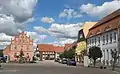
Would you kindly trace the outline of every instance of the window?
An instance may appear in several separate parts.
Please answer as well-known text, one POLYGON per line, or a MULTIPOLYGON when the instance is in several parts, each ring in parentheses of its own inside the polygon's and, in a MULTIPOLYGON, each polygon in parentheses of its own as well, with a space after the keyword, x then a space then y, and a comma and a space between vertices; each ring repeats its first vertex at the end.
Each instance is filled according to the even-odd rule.
POLYGON ((114 40, 116 43, 116 32, 114 32, 114 40))
POLYGON ((29 50, 29 46, 27 46, 27 50, 29 50))
POLYGON ((110 43, 112 43, 112 32, 110 35, 110 43))
POLYGON ((96 37, 95 39, 95 45, 96 43, 96 37))
POLYGON ((94 39, 92 39, 92 45, 94 43, 94 39))
POLYGON ((97 45, 100 45, 100 37, 98 37, 98 42, 99 44, 97 45))
POLYGON ((103 36, 103 46, 105 42, 105 36, 103 36))
POLYGON ((108 44, 108 33, 106 36, 106 44, 108 44))
POLYGON ((91 38, 89 41, 90 45, 91 43, 91 38))
POLYGON ((17 45, 15 45, 14 49, 17 49, 17 45))

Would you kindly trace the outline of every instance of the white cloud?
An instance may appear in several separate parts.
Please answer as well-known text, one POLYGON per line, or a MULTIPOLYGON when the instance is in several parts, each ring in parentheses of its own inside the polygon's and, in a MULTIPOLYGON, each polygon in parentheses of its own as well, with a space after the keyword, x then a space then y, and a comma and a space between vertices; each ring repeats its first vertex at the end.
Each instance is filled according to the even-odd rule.
POLYGON ((43 40, 47 39, 49 37, 46 35, 40 35, 40 39, 43 40))
POLYGON ((56 46, 64 46, 66 44, 71 44, 77 40, 74 39, 67 39, 63 40, 55 41, 48 44, 52 44, 56 46))
POLYGON ((34 27, 33 27, 35 31, 37 31, 39 33, 47 33, 48 31, 48 30, 40 26, 36 26, 34 27))
POLYGON ((0 33, 6 33, 8 35, 15 35, 19 33, 18 28, 20 30, 24 30, 24 26, 21 22, 21 24, 14 21, 15 20, 13 16, 7 16, 4 14, 0 14, 0 33))
POLYGON ((79 13, 80 12, 73 10, 75 9, 67 8, 69 9, 64 9, 61 13, 60 11, 59 17, 62 18, 69 18, 67 19, 75 18, 79 18, 83 16, 79 13))
POLYGON ((35 21, 36 19, 32 17, 33 18, 29 18, 26 22, 25 20, 25 23, 29 23, 35 21))
POLYGON ((35 41, 33 42, 38 42, 39 40, 43 40, 47 38, 47 35, 41 35, 36 32, 33 32, 27 31, 26 30, 27 36, 31 36, 29 37, 35 41))
POLYGON ((37 1, 38 0, 0 0, 0 33, 6 33, 8 35, 17 35, 21 29, 22 32, 25 28, 25 24, 24 22, 28 21, 26 20, 30 21, 30 18, 32 18, 33 13, 35 5, 36 5, 37 1))
POLYGON ((42 17, 41 20, 42 22, 47 23, 53 23, 55 20, 52 18, 46 17, 42 17))
POLYGON ((41 41, 48 38, 48 36, 46 35, 41 35, 35 32, 31 31, 25 31, 27 34, 27 36, 30 36, 31 40, 32 38, 34 43, 33 44, 34 48, 36 48, 37 44, 41 41))
POLYGON ((58 38, 65 38, 76 39, 78 34, 78 32, 80 28, 82 25, 82 23, 77 23, 79 24, 68 24, 70 25, 62 24, 52 24, 50 28, 48 29, 52 35, 58 38))
POLYGON ((4 33, 0 33, 0 42, 9 41, 10 42, 12 40, 10 39, 14 37, 10 36, 9 36, 4 33))
MULTIPOLYGON (((78 33, 79 30, 83 23, 78 23, 76 24, 67 24, 69 25, 65 24, 52 24, 50 28, 47 29, 43 28, 36 29, 34 28, 38 33, 39 31, 42 32, 41 30, 43 30, 44 34, 46 31, 46 33, 50 34, 50 35, 55 37, 58 43, 59 40, 61 42, 58 44, 62 44, 61 45, 66 43, 68 43, 66 42, 71 43, 77 39, 78 33), (45 30, 45 31, 44 32, 44 30, 45 30)), ((57 44, 57 43, 56 42, 56 44, 57 44)))
POLYGON ((1 4, 0 8, 1 7, 0 13, 8 15, 13 15, 16 19, 16 20, 20 21, 24 21, 31 17, 32 17, 33 12, 35 5, 36 7, 37 0, 0 0, 0 6, 1 4))
POLYGON ((14 38, 11 36, 7 35, 4 33, 0 33, 0 49, 3 49, 4 48, 11 43, 11 38, 14 38))
POLYGON ((82 12, 83 12, 89 15, 93 16, 97 16, 102 17, 109 14, 114 11, 120 8, 120 1, 112 1, 110 2, 106 2, 103 4, 99 6, 93 4, 87 3, 89 4, 85 5, 84 4, 80 6, 81 13, 82 12))

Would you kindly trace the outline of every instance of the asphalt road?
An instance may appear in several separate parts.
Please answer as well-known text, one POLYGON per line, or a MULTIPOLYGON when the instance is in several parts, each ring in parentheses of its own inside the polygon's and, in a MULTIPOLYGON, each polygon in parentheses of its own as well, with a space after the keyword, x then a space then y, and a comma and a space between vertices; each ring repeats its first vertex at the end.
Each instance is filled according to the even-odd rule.
POLYGON ((57 63, 52 61, 43 61, 45 62, 40 62, 36 64, 2 64, 2 68, 0 70, 0 74, 118 74, 120 73, 109 71, 111 70, 103 70, 96 68, 87 68, 79 66, 69 66, 62 64, 57 63))

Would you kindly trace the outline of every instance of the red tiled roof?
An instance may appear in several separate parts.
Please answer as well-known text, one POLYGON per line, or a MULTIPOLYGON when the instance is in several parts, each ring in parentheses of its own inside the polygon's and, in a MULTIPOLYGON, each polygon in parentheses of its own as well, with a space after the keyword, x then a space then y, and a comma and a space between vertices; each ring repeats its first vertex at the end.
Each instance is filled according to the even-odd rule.
POLYGON ((55 53, 56 52, 64 52, 64 47, 62 46, 54 46, 55 53))
POLYGON ((74 46, 78 45, 77 44, 77 42, 75 42, 71 44, 65 44, 65 45, 64 49, 67 50, 68 50, 74 46))
POLYGON ((111 20, 116 17, 120 15, 120 9, 117 10, 108 15, 104 17, 95 24, 91 29, 92 29, 106 22, 111 20))
POLYGON ((65 49, 66 50, 73 44, 65 44, 64 50, 65 49))
POLYGON ((55 51, 53 45, 47 44, 38 44, 37 46, 40 52, 41 51, 55 51))
POLYGON ((73 47, 77 45, 77 42, 73 42, 75 43, 72 43, 68 49, 68 50, 73 47))
POLYGON ((96 26, 94 26, 90 29, 88 34, 87 37, 88 38, 92 36, 98 35, 98 34, 106 32, 105 30, 107 30, 105 29, 109 27, 110 28, 106 31, 109 31, 117 28, 118 26, 118 24, 120 20, 120 9, 118 9, 118 10, 114 12, 103 18, 94 25, 96 26))

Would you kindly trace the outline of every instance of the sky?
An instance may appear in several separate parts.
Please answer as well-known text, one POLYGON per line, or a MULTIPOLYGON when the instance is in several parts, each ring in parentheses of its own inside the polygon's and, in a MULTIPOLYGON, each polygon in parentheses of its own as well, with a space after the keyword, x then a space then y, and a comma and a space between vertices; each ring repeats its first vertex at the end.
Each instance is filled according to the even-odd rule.
POLYGON ((21 32, 26 32, 34 41, 34 46, 35 48, 37 44, 46 44, 63 45, 67 43, 73 43, 77 38, 78 32, 80 28, 86 22, 96 22, 102 18, 103 17, 120 8, 120 1, 116 0, 99 0, 101 1, 95 0, 0 0, 0 49, 4 49, 8 44, 9 46, 11 38, 13 38, 21 32))

